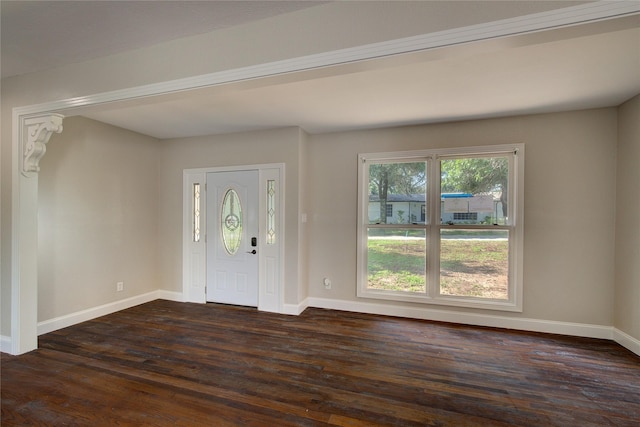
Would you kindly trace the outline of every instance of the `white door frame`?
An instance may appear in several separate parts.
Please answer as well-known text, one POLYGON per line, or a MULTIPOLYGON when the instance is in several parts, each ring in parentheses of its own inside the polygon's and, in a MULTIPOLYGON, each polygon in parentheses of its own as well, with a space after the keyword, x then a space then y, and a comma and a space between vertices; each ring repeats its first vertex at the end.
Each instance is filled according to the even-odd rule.
POLYGON ((258 291, 258 310, 283 313, 284 281, 284 257, 285 203, 284 180, 285 166, 283 163, 265 164, 189 169, 183 170, 183 300, 187 302, 206 303, 206 220, 206 173, 252 170, 259 170, 259 184, 258 217, 261 235, 258 239, 259 274, 258 291), (274 222, 276 235, 273 244, 268 244, 266 239, 267 211, 268 207, 267 184, 272 180, 276 189, 273 201, 276 207, 274 222), (194 187, 198 183, 200 187, 200 217, 196 220, 194 210, 194 187), (197 240, 194 235, 195 221, 199 221, 200 236, 197 240))

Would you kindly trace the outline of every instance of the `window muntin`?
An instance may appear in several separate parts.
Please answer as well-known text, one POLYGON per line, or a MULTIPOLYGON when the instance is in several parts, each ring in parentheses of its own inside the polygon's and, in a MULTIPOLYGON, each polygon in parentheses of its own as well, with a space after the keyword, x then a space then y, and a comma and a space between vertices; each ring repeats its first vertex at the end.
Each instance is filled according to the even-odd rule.
POLYGON ((522 221, 515 218, 522 209, 521 199, 524 159, 524 145, 517 144, 508 146, 475 147, 470 149, 430 150, 414 152, 364 154, 359 156, 359 187, 358 296, 365 297, 516 311, 522 310, 522 221), (384 186, 379 173, 385 169, 392 179, 387 179, 386 203, 393 206, 393 216, 381 219, 381 201, 385 202, 384 186))

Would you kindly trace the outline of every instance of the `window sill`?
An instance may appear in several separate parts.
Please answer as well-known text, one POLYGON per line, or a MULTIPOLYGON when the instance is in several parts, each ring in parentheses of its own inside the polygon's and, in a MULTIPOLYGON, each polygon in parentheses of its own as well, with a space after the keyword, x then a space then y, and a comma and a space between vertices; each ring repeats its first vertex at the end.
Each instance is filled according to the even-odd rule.
POLYGON ((386 300, 408 302, 420 304, 439 305, 457 307, 461 307, 499 311, 522 312, 522 305, 513 301, 482 299, 465 297, 445 296, 431 297, 425 294, 408 293, 399 291, 365 290, 359 289, 357 293, 357 298, 366 298, 386 300))

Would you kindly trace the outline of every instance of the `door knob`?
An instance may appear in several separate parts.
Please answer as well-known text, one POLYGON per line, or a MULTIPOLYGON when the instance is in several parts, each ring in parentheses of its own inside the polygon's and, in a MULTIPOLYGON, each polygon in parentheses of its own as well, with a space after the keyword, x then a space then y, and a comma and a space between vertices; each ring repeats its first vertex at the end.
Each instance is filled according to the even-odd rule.
POLYGON ((258 253, 257 252, 254 248, 252 251, 247 251, 247 253, 254 254, 258 253))

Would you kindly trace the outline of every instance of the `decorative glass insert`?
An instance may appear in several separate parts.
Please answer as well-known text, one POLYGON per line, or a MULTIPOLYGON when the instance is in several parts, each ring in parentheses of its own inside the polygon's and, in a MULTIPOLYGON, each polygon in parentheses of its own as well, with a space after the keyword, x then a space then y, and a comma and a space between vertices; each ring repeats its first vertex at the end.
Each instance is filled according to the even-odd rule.
POLYGON ((221 209, 221 235, 225 249, 229 255, 235 255, 240 247, 242 236, 242 230, 243 226, 242 219, 242 206, 238 195, 235 190, 229 189, 226 193, 223 199, 221 209))
POLYGON ((200 242, 200 183, 194 183, 193 186, 193 242, 200 242))
POLYGON ((275 180, 268 180, 267 183, 267 237, 266 242, 269 246, 275 244, 276 231, 275 230, 275 192, 276 194, 275 185, 275 180))

